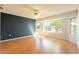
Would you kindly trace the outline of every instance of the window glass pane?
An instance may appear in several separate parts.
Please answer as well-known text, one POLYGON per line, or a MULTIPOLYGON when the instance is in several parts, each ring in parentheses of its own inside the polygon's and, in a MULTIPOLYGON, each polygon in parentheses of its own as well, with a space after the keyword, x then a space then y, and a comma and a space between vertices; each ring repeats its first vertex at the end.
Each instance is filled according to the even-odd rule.
POLYGON ((76 18, 72 18, 71 21, 71 35, 75 34, 76 32, 76 18))
POLYGON ((62 29, 62 24, 61 20, 51 20, 49 21, 45 21, 45 25, 44 23, 45 27, 45 31, 56 32, 61 33, 62 29))

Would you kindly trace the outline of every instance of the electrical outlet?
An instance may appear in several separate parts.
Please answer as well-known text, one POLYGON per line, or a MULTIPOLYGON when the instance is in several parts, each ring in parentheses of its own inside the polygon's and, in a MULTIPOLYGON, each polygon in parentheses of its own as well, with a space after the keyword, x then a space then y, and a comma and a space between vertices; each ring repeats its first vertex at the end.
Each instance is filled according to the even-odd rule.
POLYGON ((10 37, 13 35, 9 34, 10 37))

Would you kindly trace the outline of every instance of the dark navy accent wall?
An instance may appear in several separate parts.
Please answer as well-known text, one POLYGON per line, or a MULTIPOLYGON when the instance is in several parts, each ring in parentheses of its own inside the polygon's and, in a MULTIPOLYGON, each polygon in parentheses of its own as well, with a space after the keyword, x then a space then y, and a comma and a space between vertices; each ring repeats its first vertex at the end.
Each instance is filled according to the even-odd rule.
POLYGON ((19 16, 12 15, 4 13, 1 13, 1 40, 4 40, 14 38, 20 37, 24 36, 33 35, 35 31, 35 20, 33 19, 23 17, 19 16))
POLYGON ((1 12, 0 14, 0 41, 1 39, 1 12))

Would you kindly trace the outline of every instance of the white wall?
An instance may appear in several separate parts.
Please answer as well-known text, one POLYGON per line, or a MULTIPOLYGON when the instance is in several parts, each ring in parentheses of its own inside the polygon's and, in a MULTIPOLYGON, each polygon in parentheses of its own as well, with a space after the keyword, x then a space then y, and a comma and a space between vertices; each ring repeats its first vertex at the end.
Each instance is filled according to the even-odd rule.
POLYGON ((79 49, 79 9, 78 7, 78 11, 77 22, 77 29, 76 27, 77 31, 77 44, 79 49))

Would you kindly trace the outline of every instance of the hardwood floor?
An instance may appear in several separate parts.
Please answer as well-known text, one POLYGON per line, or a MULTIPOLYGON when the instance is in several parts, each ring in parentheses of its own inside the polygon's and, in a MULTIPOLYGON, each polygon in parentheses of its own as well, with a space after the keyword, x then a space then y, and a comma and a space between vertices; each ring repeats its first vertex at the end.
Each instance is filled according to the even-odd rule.
POLYGON ((33 37, 33 36, 21 38, 21 39, 12 40, 3 42, 0 42, 0 54, 47 54, 51 53, 49 54, 56 53, 63 53, 67 54, 72 53, 77 53, 78 52, 76 44, 71 42, 67 40, 63 40, 55 38, 51 37, 53 36, 42 35, 42 36, 33 37))

